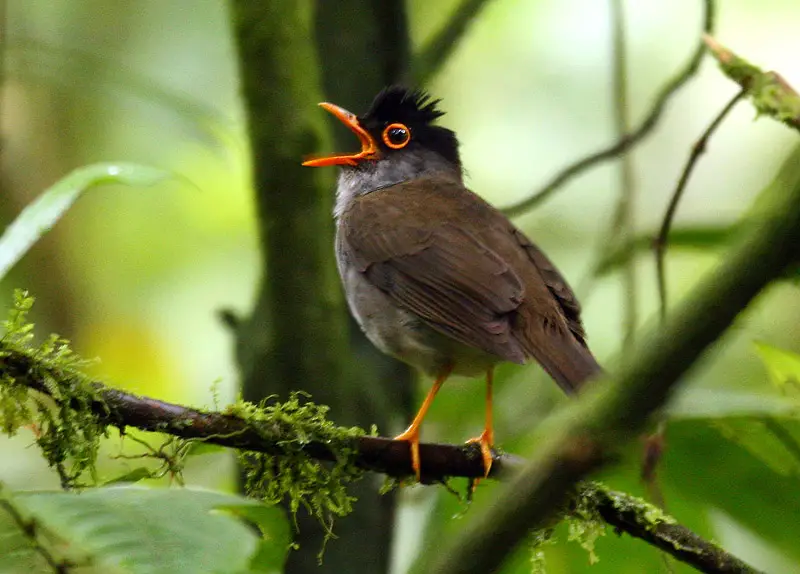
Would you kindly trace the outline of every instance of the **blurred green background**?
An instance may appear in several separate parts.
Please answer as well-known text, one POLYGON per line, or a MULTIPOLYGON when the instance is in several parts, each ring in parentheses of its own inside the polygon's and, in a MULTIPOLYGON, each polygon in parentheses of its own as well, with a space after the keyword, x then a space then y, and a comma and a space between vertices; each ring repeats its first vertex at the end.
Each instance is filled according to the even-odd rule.
MULTIPOLYGON (((221 309, 249 312, 259 274, 255 217, 250 187, 244 115, 237 91, 236 59, 226 4, 219 0, 139 0, 129 3, 94 0, 5 0, 0 221, 5 225, 36 195, 74 168, 97 161, 131 161, 171 169, 195 185, 175 181, 150 189, 107 187, 89 192, 0 285, 0 303, 8 305, 13 287, 28 287, 37 298, 34 316, 39 335, 54 331, 68 337, 83 356, 100 358, 91 373, 135 392, 199 406, 209 406, 215 381, 224 403, 238 394, 232 338, 217 316, 221 309)), ((493 0, 474 23, 458 49, 429 87, 449 113, 440 122, 458 132, 470 187, 500 207, 524 198, 570 161, 613 140, 609 3, 596 0, 493 0)), ((787 284, 771 287, 694 371, 674 405, 660 478, 668 510, 684 523, 768 572, 800 572, 800 461, 766 429, 764 421, 780 415, 785 429, 796 438, 796 402, 772 385, 753 345, 754 340, 800 352, 798 287, 787 284)), ((602 362, 614 364, 621 349, 624 296, 617 274, 586 282, 599 254, 619 190, 618 166, 609 162, 572 181, 554 199, 516 220, 579 289, 590 343, 602 362)), ((745 212, 797 142, 797 134, 770 120, 755 121, 752 106, 740 104, 714 137, 693 178, 678 212, 676 227, 732 224, 745 212)), ((634 151, 636 227, 644 233, 656 229, 691 145, 736 89, 707 58, 698 77, 673 100, 654 134, 634 151)), ((700 25, 700 2, 693 0, 628 2, 630 115, 637 125, 662 83, 678 69, 693 50, 700 25)), ((793 0, 724 0, 719 7, 716 37, 741 54, 800 86, 797 34, 800 4, 793 0)), ((565 399, 536 367, 501 367, 496 401, 497 441, 507 450, 523 454, 532 447, 525 439, 540 418, 565 399)), ((424 544, 458 530, 469 517, 455 497, 438 487, 404 489, 392 571, 401 574, 424 544)), ((424 440, 461 441, 481 429, 483 385, 455 380, 441 393, 424 428, 424 440)), ((14 439, 0 438, 0 480, 18 489, 58 485, 24 433, 14 439)), ((644 544, 610 534, 596 543, 600 561, 591 572, 646 572, 664 570, 661 554, 644 544)), ((725 254, 723 248, 712 244, 669 253, 669 289, 673 303, 725 254)), ((456 1, 410 0, 409 15, 413 44, 420 46, 445 22, 456 1)), ((587 571, 589 555, 558 528, 559 543, 545 549, 550 573, 587 571)), ((187 481, 219 488, 233 487, 232 464, 226 455, 215 455, 214 462, 190 465, 187 481)), ((653 257, 643 255, 638 264, 641 327, 657 324, 653 257)), ((639 447, 605 478, 611 487, 639 494, 639 447)), ((529 572, 530 549, 523 549, 507 572, 529 572)), ((476 505, 491 499, 491 484, 479 488, 476 505)))

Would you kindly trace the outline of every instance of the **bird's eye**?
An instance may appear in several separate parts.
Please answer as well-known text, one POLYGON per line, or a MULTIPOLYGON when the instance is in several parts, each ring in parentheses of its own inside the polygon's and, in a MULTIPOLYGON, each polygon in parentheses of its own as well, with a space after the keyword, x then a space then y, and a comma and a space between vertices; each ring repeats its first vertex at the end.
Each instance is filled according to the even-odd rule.
POLYGON ((398 123, 394 123, 387 126, 384 130, 382 136, 382 140, 389 148, 396 149, 400 149, 406 146, 409 142, 411 138, 410 130, 403 124, 398 123))

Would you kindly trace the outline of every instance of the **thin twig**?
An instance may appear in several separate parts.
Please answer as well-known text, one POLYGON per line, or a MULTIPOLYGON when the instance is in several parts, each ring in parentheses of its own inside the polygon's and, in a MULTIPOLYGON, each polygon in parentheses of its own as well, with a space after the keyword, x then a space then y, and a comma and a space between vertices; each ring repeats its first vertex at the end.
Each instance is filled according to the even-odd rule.
POLYGON ((464 36, 469 26, 488 2, 488 0, 462 0, 460 4, 456 7, 449 19, 436 34, 420 51, 412 60, 411 71, 411 77, 414 85, 424 85, 439 71, 455 50, 464 36))
POLYGON ((665 268, 665 255, 669 232, 680 200, 696 164, 700 157, 706 150, 708 141, 724 119, 745 94, 746 90, 742 89, 732 98, 718 114, 693 146, 690 155, 671 198, 658 233, 653 242, 653 246, 656 262, 657 281, 661 320, 665 319, 667 311, 667 298, 665 268))
MULTIPOLYGON (((684 69, 664 86, 657 96, 654 104, 646 118, 637 129, 629 133, 610 146, 587 156, 566 167, 541 188, 529 197, 502 210, 509 216, 517 216, 533 208, 552 196, 558 189, 574 177, 599 163, 623 154, 649 134, 653 129, 662 115, 670 98, 694 76, 699 68, 705 49, 705 43, 701 40, 684 69)), ((713 29, 715 20, 715 0, 704 0, 703 31, 709 35, 713 29)))
MULTIPOLYGON (((99 399, 92 409, 99 420, 121 428, 132 427, 142 430, 159 432, 175 437, 195 439, 237 449, 264 452, 280 456, 286 443, 294 440, 284 429, 268 428, 227 413, 202 411, 113 389, 96 382, 95 391, 99 399)), ((591 509, 617 530, 642 539, 678 559, 693 565, 723 561, 733 564, 741 564, 738 559, 660 512, 653 506, 628 494, 608 490, 599 484, 581 484, 574 496, 581 501, 584 508, 591 509)), ((336 461, 336 453, 351 449, 356 451, 355 464, 363 469, 400 477, 412 473, 408 446, 406 442, 378 437, 362 437, 349 441, 320 443, 312 441, 304 445, 304 452, 311 458, 324 461, 336 461)), ((462 476, 472 478, 482 475, 483 466, 478 449, 458 445, 436 444, 420 444, 425 479, 432 482, 442 481, 446 477, 462 476)), ((49 396, 52 391, 52 380, 58 380, 58 375, 29 357, 12 349, 4 349, 0 361, 0 374, 9 376, 33 390, 49 396), (50 386, 45 384, 45 378, 51 382, 50 386)), ((524 461, 518 457, 495 454, 491 474, 495 478, 510 478, 521 469, 524 461)), ((163 448, 155 449, 144 443, 153 454, 162 455, 163 448)), ((730 572, 724 569, 712 569, 705 572, 730 572)))
MULTIPOLYGON (((623 0, 611 0, 611 18, 612 24, 614 113, 617 136, 621 138, 630 132, 630 120, 628 106, 626 27, 623 0)), ((634 208, 636 190, 633 178, 633 162, 631 154, 622 154, 619 162, 620 193, 612 223, 608 242, 602 242, 601 249, 606 249, 608 244, 624 243, 635 235, 634 208)), ((632 258, 624 265, 622 274, 623 292, 623 350, 629 350, 632 346, 637 325, 638 293, 636 275, 636 261, 632 258)))

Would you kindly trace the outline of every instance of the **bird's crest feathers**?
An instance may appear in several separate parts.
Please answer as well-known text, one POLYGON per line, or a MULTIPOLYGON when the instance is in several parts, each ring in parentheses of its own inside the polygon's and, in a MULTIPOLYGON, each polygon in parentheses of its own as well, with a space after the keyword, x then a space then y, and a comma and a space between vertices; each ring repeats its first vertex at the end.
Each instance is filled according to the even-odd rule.
POLYGON ((377 120, 377 122, 391 122, 400 121, 411 124, 429 124, 445 114, 437 107, 441 99, 433 99, 426 91, 419 89, 411 89, 399 86, 391 86, 382 90, 375 98, 368 112, 361 117, 365 120, 377 120))

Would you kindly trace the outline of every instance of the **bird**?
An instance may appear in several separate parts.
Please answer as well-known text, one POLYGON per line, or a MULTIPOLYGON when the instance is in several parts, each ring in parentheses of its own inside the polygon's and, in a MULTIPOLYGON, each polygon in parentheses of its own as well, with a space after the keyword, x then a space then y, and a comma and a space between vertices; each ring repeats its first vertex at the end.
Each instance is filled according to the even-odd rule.
POLYGON ((421 423, 443 384, 453 374, 473 377, 483 373, 486 380, 486 403, 484 431, 466 443, 478 443, 486 478, 491 470, 494 441, 492 410, 493 370, 498 363, 537 361, 564 391, 572 395, 602 370, 586 343, 580 305, 570 286, 546 255, 500 211, 466 187, 457 136, 453 131, 435 122, 444 115, 439 100, 420 89, 392 85, 380 91, 365 114, 358 116, 328 101, 318 104, 349 128, 360 140, 360 151, 305 158, 304 167, 340 166, 333 212, 336 221, 335 256, 349 309, 368 339, 381 351, 411 365, 435 380, 409 427, 394 439, 409 442, 412 468, 418 481, 422 471, 419 449, 421 423))

